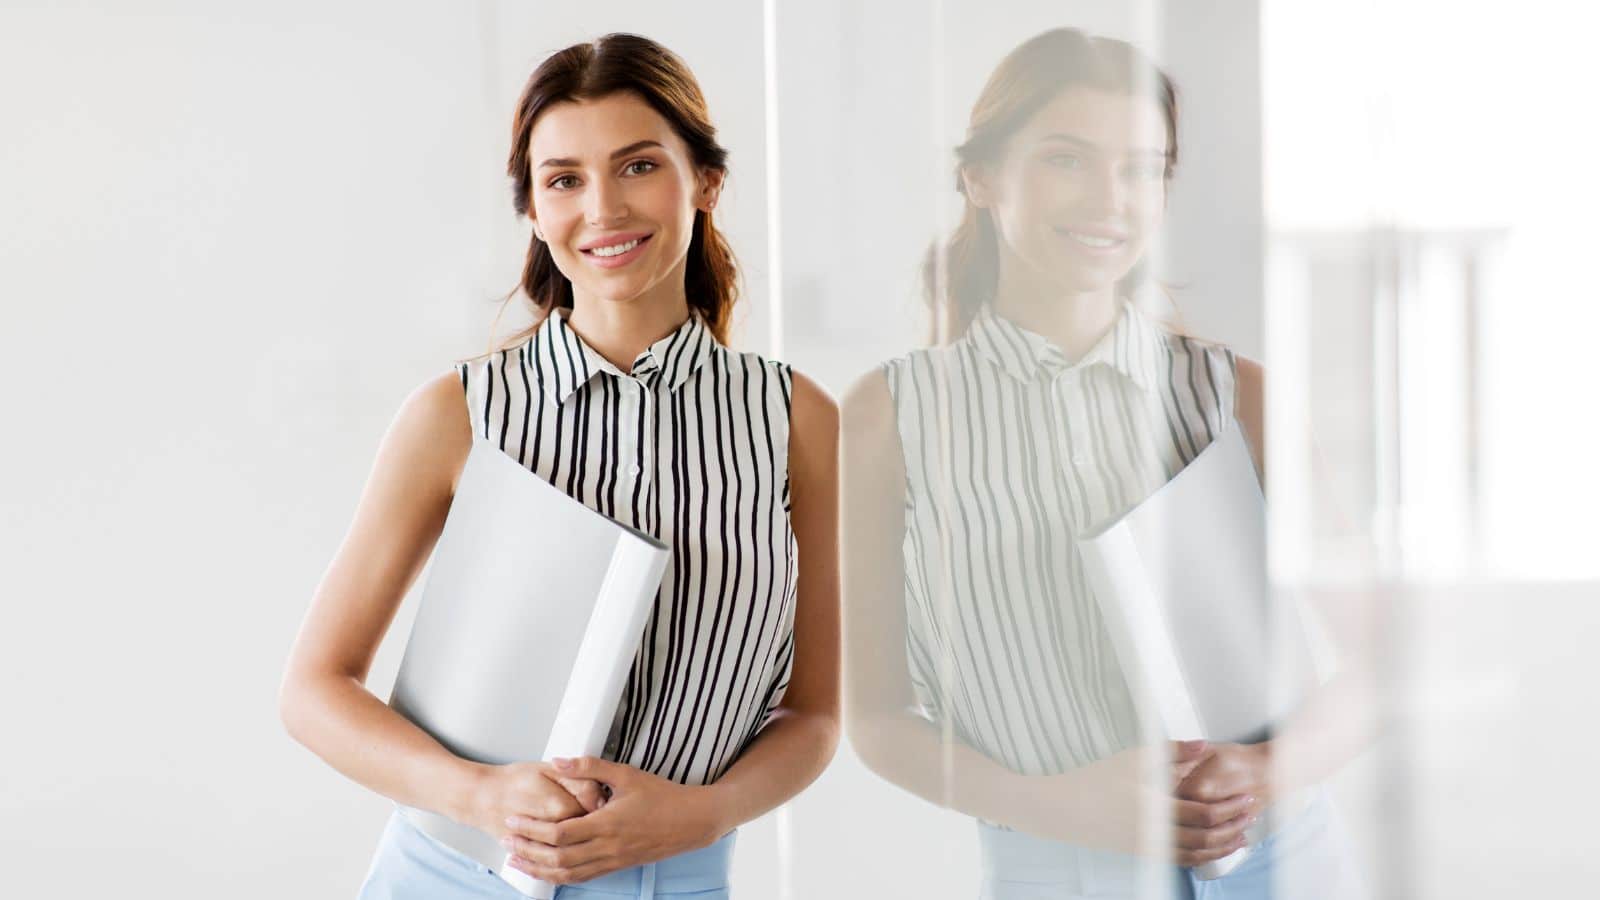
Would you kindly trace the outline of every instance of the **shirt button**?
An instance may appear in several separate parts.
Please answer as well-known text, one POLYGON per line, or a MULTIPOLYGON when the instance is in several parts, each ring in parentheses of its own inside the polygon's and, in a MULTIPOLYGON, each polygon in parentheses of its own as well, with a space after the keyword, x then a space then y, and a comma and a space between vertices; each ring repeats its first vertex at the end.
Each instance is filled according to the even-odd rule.
POLYGON ((628 467, 628 472, 632 475, 636 475, 640 474, 641 468, 638 464, 633 464, 628 467))

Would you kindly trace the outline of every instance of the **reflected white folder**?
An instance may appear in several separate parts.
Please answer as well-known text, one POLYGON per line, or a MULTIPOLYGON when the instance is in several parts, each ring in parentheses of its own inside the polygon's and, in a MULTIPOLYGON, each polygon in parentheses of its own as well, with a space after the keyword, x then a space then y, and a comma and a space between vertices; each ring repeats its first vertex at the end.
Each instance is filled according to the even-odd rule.
MULTIPOLYGON (((649 535, 617 523, 572 498, 486 441, 475 438, 432 558, 431 568, 388 704, 460 757, 493 765, 546 759, 557 756, 601 755, 611 732, 625 684, 666 565, 669 548, 649 535)), ((526 896, 549 899, 555 887, 505 865, 507 854, 492 835, 429 811, 398 804, 399 812, 426 834, 485 865, 526 896)))
MULTIPOLYGON (((1261 740, 1327 675, 1330 665, 1304 611, 1290 600, 1276 601, 1267 580, 1265 504, 1246 440, 1237 424, 1233 423, 1170 481, 1116 522, 1078 542, 1088 579, 1121 667, 1137 697, 1153 706, 1169 738, 1249 743, 1261 740)), ((1202 877, 1220 877, 1243 860, 1249 848, 1196 869, 1202 877)))

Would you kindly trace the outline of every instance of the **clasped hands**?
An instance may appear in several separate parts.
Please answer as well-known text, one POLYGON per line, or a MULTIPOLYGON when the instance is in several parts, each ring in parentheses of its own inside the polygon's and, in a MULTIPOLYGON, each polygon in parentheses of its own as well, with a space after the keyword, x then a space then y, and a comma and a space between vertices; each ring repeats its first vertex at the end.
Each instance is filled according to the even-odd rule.
POLYGON ((1173 744, 1173 761, 1174 861, 1183 866, 1195 866, 1227 856, 1246 845, 1245 829, 1257 820, 1273 798, 1271 741, 1256 744, 1208 743, 1204 741, 1186 741, 1173 744))
POLYGON ((628 765, 588 756, 493 767, 477 789, 472 817, 474 826, 499 838, 510 856, 509 866, 555 885, 588 881, 608 873, 711 845, 725 832, 707 787, 680 784, 628 765))
POLYGON ((1168 742, 1165 747, 1134 747, 1052 778, 1060 789, 1037 790, 1019 810, 1022 829, 1068 843, 1139 855, 1151 851, 1143 838, 1147 811, 1160 807, 1168 830, 1159 858, 1188 868, 1228 856, 1246 844, 1245 831, 1269 804, 1272 797, 1270 744, 1168 742))

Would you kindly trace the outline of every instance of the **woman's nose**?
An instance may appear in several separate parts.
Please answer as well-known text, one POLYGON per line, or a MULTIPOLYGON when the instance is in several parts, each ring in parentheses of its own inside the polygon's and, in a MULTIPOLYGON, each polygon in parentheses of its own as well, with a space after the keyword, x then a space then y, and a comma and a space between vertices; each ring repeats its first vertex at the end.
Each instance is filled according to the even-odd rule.
POLYGON ((1121 213, 1126 199, 1125 186, 1119 173, 1113 170, 1097 170, 1086 180, 1082 201, 1084 212, 1097 216, 1112 217, 1121 213))
POLYGON ((588 208, 585 213, 589 224, 599 227, 603 227, 619 223, 627 218, 628 212, 622 187, 608 178, 595 181, 588 195, 588 208))

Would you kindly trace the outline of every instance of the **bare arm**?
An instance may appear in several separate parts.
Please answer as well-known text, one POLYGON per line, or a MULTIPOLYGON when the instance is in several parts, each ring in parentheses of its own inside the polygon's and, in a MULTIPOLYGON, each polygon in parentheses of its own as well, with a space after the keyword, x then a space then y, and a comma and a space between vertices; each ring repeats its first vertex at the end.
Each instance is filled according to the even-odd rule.
POLYGON ((835 753, 840 729, 839 688, 838 447, 839 414, 835 401, 813 381, 794 370, 789 448, 791 523, 797 543, 798 565, 794 660, 790 680, 776 713, 719 780, 706 788, 721 823, 719 834, 760 816, 799 793, 822 773, 835 753))
POLYGON ((441 530, 472 440, 460 379, 452 370, 419 387, 404 402, 381 443, 350 528, 316 590, 288 660, 280 691, 280 716, 289 734, 347 777, 394 801, 461 819, 479 766, 455 755, 364 688, 372 660, 406 592, 430 554, 441 530))
MULTIPOLYGON (((472 439, 461 382, 453 369, 418 388, 406 399, 382 441, 352 523, 315 592, 287 662, 279 694, 280 717, 290 735, 351 780, 397 802, 475 825, 481 809, 508 802, 529 803, 527 793, 514 793, 490 778, 496 768, 459 758, 364 687, 373 658, 406 593, 429 556, 445 521, 472 439)), ((579 811, 579 802, 569 795, 539 809, 553 818, 579 811)), ((582 809, 599 802, 597 785, 582 793, 582 809)))

